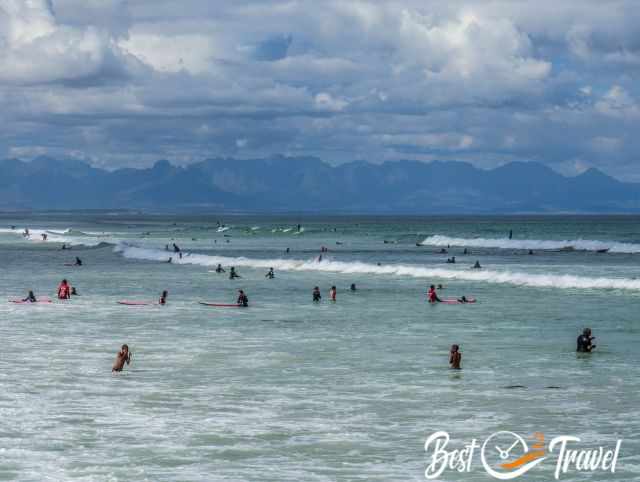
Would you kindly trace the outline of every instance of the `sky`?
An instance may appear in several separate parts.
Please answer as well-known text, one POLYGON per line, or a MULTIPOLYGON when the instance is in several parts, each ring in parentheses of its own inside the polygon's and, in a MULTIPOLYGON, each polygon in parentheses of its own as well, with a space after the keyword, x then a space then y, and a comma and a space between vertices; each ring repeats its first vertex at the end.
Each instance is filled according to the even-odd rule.
POLYGON ((0 0, 0 157, 28 159, 40 156, 82 159, 103 168, 145 167, 162 158, 180 165, 215 157, 315 156, 335 164, 359 159, 375 163, 405 159, 467 161, 486 169, 516 160, 540 161, 566 175, 576 175, 593 166, 621 180, 640 181, 640 83, 640 6, 636 0, 437 1, 261 0, 0 0))

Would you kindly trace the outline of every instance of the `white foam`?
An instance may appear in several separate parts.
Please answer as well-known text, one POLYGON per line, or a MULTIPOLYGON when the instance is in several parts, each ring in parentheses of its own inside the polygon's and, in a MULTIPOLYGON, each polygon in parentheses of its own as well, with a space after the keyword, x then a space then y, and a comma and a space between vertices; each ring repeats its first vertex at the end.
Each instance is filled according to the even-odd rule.
POLYGON ((62 231, 58 230, 36 229, 29 228, 29 237, 23 236, 24 228, 17 228, 14 230, 4 228, 0 230, 0 234, 11 234, 22 238, 25 242, 44 243, 56 243, 79 246, 79 245, 88 246, 98 246, 102 241, 94 237, 88 236, 83 233, 78 231, 74 231, 70 228, 62 231), (47 234, 47 239, 43 240, 43 234, 47 234), (69 233, 76 233, 80 235, 72 235, 69 233))
POLYGON ((459 246, 485 248, 516 249, 529 250, 556 250, 570 247, 577 250, 595 251, 607 249, 611 252, 620 253, 640 253, 640 244, 610 241, 581 239, 567 240, 548 240, 526 239, 490 238, 465 238, 451 237, 440 235, 434 235, 427 238, 419 244, 430 246, 459 246))
MULTIPOLYGON (((268 268, 273 267, 278 270, 289 271, 312 271, 354 274, 388 275, 430 279, 443 279, 505 284, 544 288, 577 289, 615 289, 640 291, 640 280, 624 278, 590 277, 565 274, 535 274, 523 272, 488 270, 430 268, 413 265, 377 265, 359 262, 344 262, 327 260, 318 263, 317 258, 312 260, 266 259, 255 259, 243 257, 230 257, 192 254, 181 259, 172 255, 172 261, 177 264, 190 264, 211 267, 221 264, 228 266, 256 268, 268 268)), ((122 243, 114 248, 126 258, 166 262, 170 255, 165 251, 138 247, 122 243)))

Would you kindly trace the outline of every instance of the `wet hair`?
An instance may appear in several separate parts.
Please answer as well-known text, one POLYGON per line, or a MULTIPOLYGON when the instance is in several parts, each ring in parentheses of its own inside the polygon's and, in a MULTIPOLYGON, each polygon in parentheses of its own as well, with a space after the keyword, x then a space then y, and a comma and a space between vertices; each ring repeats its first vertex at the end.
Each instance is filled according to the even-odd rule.
POLYGON ((432 285, 430 285, 430 289, 435 289, 435 287, 432 283, 432 285))
POLYGON ((66 279, 64 279, 63 278, 62 283, 66 283, 64 284, 68 283, 66 279))
POLYGON ((123 344, 121 348, 122 350, 126 349, 128 351, 129 348, 127 344, 123 344))
POLYGON ((455 344, 454 343, 451 347, 451 351, 458 351, 459 349, 459 345, 455 344))
POLYGON ((588 336, 591 335, 591 329, 589 328, 584 328, 583 333, 583 334, 588 336))

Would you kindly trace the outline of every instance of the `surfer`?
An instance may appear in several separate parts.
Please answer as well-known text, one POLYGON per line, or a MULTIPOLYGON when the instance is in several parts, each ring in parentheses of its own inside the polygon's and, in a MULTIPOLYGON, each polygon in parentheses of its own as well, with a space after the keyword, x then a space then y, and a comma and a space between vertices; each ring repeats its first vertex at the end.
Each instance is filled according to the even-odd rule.
POLYGON ((463 253, 465 255, 469 254, 468 249, 466 248, 464 248, 463 253))
POLYGON ((428 302, 431 303, 441 302, 441 300, 437 295, 437 293, 434 285, 430 285, 430 287, 427 294, 428 296, 428 302))
POLYGON ((225 271, 222 266, 221 264, 218 264, 215 270, 216 273, 225 273, 225 271))
POLYGON ((592 351, 597 346, 591 343, 596 338, 593 336, 591 336, 591 328, 585 328, 582 333, 577 339, 577 352, 585 352, 587 353, 592 351))
POLYGON ((509 239, 511 240, 513 235, 513 231, 511 229, 509 232, 509 239))
POLYGON ((469 302, 467 298, 464 295, 459 298, 456 300, 460 303, 467 303, 469 302))
POLYGON ((74 266, 82 266, 82 260, 78 257, 75 258, 75 262, 74 266))
POLYGON ((452 257, 447 259, 447 263, 451 264, 455 264, 456 260, 455 262, 455 256, 452 257))
POLYGON ((70 287, 67 280, 63 279, 60 284, 58 288, 58 298, 61 299, 69 299, 71 295, 70 291, 70 287))
POLYGON ((329 292, 329 294, 331 301, 335 302, 336 301, 337 291, 336 286, 332 286, 329 292))
POLYGON ((270 279, 274 279, 275 277, 274 268, 271 267, 268 272, 265 276, 266 278, 270 279))
POLYGON ((461 360, 462 356, 459 350, 459 345, 455 344, 454 343, 451 347, 450 352, 450 357, 449 361, 451 370, 452 369, 461 369, 461 360))
POLYGON ((350 286, 350 291, 355 292, 356 290, 356 285, 357 284, 353 283, 350 286))
POLYGON ((119 372, 123 370, 125 363, 128 365, 131 363, 132 354, 129 352, 129 348, 127 344, 123 344, 120 351, 117 353, 116 358, 112 367, 112 372, 119 372))
POLYGON ((475 269, 481 269, 481 266, 478 260, 476 260, 476 261, 472 268, 475 269))
POLYGON ((28 228, 25 228, 23 234, 23 235, 25 238, 29 238, 30 236, 30 232, 28 228))
POLYGON ((71 287, 70 295, 73 296, 77 296, 79 295, 75 287, 71 287))
POLYGON ((248 303, 249 301, 247 296, 242 289, 238 291, 239 294, 237 300, 237 304, 240 306, 244 307, 248 307, 248 303))
POLYGON ((167 298, 168 294, 168 290, 164 290, 161 294, 159 301, 159 304, 162 305, 166 305, 167 298))
POLYGON ((37 301, 37 300, 32 290, 30 290, 26 298, 21 301, 26 302, 36 303, 37 301))
POLYGON ((529 249, 528 253, 529 255, 533 255, 534 253, 532 249, 529 249))
POLYGON ((175 253, 179 253, 181 251, 177 244, 175 243, 173 243, 173 249, 175 253))
POLYGON ((61 250, 66 250, 67 248, 66 243, 63 243, 62 248, 61 246, 61 250))
POLYGON ((317 286, 315 287, 314 288, 312 294, 312 298, 314 302, 320 302, 322 297, 321 298, 321 293, 319 287, 317 286))
POLYGON ((229 279, 231 279, 231 280, 236 278, 240 278, 240 275, 237 274, 234 267, 231 267, 230 270, 229 279))
POLYGON ((47 241, 48 235, 45 233, 43 233, 41 234, 42 238, 43 241, 47 241))

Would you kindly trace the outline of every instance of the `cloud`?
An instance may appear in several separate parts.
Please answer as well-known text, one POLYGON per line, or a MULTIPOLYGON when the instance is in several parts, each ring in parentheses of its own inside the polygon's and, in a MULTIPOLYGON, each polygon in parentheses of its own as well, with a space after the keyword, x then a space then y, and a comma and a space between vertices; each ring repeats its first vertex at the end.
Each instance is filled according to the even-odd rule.
POLYGON ((514 159, 538 160, 561 170, 575 170, 576 163, 597 167, 627 179, 640 179, 640 169, 635 166, 639 146, 633 134, 640 126, 640 88, 634 83, 640 64, 640 12, 633 0, 620 0, 614 5, 594 0, 519 2, 504 0, 454 2, 335 0, 251 0, 246 2, 193 0, 0 0, 0 116, 5 134, 0 140, 0 155, 58 154, 86 158, 105 167, 146 165, 161 157, 185 164, 211 156, 315 155, 336 163, 360 158, 374 162, 406 158, 422 160, 460 159, 488 168, 514 159))

